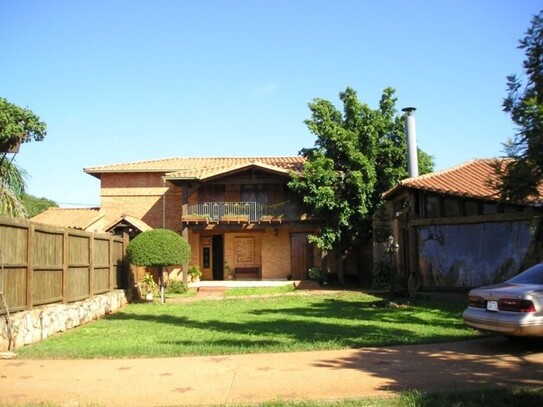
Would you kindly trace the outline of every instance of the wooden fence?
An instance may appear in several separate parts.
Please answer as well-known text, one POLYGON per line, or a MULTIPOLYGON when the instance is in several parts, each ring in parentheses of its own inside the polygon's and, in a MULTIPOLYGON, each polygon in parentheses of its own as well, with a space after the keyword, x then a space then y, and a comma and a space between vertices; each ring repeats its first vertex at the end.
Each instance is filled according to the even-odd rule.
MULTIPOLYGON (((52 303, 65 303, 77 301, 118 288, 128 288, 125 263, 125 250, 127 242, 120 237, 107 234, 98 234, 72 229, 62 229, 29 222, 0 217, 0 291, 4 295, 10 312, 31 309, 36 306, 52 303)), ((6 312, 3 305, 0 301, 0 314, 6 312)))

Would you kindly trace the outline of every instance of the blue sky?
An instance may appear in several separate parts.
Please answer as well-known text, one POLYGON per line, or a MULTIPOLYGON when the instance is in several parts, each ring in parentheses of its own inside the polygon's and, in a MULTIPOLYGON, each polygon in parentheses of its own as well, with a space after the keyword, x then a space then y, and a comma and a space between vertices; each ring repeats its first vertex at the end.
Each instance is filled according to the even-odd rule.
POLYGON ((303 121, 309 117, 308 103, 315 98, 326 98, 341 108, 337 95, 348 86, 354 87, 362 101, 376 108, 384 87, 395 87, 398 109, 415 105, 418 146, 435 157, 436 169, 444 169, 471 159, 502 155, 502 143, 515 133, 513 124, 500 106, 505 95, 506 76, 514 72, 522 76, 523 52, 516 47, 542 3, 538 0, 382 0, 313 0, 239 1, 132 0, 126 1, 0 0, 0 96, 18 105, 30 108, 49 125, 45 141, 24 144, 15 161, 28 172, 28 193, 55 200, 63 206, 99 205, 99 181, 83 172, 83 167, 182 156, 290 156, 315 143, 303 121))

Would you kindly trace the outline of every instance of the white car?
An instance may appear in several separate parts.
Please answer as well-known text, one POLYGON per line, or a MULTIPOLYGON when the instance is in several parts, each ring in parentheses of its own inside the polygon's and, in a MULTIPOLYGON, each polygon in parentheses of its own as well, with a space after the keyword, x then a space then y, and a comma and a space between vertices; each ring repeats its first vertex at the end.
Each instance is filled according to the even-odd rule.
POLYGON ((468 326, 483 331, 501 334, 512 337, 523 336, 543 337, 543 262, 528 269, 503 283, 479 288, 471 290, 468 295, 468 306, 463 314, 463 319, 468 326))

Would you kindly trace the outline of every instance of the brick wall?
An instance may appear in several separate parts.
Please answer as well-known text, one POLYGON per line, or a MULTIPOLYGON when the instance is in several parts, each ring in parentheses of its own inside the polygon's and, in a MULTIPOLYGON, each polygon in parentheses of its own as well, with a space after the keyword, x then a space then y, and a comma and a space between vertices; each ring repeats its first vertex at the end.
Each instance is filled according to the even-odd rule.
POLYGON ((290 241, 290 235, 288 230, 281 229, 277 229, 277 237, 275 234, 275 229, 271 228, 268 228, 263 238, 262 249, 262 274, 264 279, 277 279, 286 278, 291 272, 290 241))
POLYGON ((179 230, 181 215, 181 188, 170 183, 164 184, 160 174, 134 173, 136 174, 103 174, 101 189, 101 207, 106 213, 108 221, 113 221, 124 214, 133 216, 142 220, 153 228, 161 228, 164 221, 166 229, 179 230))

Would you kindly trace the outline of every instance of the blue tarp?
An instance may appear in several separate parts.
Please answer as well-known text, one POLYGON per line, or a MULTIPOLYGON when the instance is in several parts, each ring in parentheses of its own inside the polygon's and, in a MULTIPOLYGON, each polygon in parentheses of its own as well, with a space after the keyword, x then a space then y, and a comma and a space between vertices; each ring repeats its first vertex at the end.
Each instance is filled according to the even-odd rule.
POLYGON ((474 287, 501 282, 517 274, 535 236, 537 224, 523 221, 513 222, 495 222, 489 223, 453 225, 427 226, 418 228, 419 270, 421 277, 421 286, 429 288, 445 288, 474 287))

